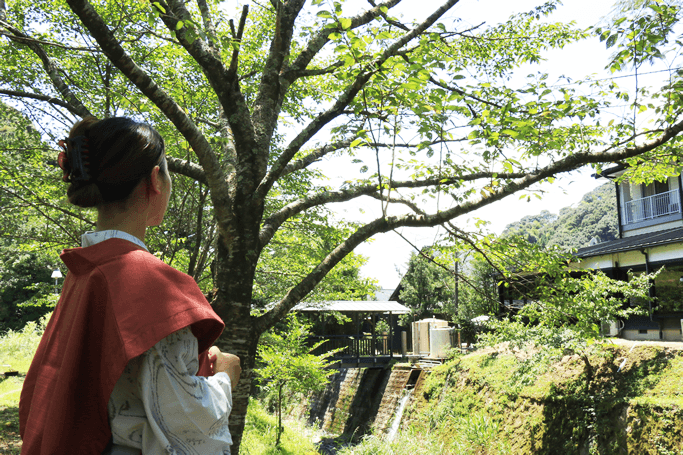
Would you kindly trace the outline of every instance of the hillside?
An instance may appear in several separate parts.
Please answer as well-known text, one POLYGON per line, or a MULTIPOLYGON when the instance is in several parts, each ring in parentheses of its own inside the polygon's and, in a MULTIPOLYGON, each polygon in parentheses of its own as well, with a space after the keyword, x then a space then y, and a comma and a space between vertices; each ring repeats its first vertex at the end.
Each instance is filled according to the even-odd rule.
POLYGON ((560 209, 559 216, 546 210, 537 215, 527 216, 516 222, 509 224, 503 232, 503 236, 514 234, 522 236, 530 242, 546 246, 556 245, 566 250, 571 249, 576 249, 587 246, 592 239, 597 238, 601 243, 618 238, 618 229, 615 188, 613 183, 609 182, 584 195, 582 199, 575 207, 571 206, 560 209))
POLYGON ((672 346, 639 343, 632 349, 633 342, 626 344, 601 346, 585 357, 565 352, 555 356, 519 351, 485 349, 466 356, 456 358, 437 368, 417 387, 402 426, 415 434, 429 434, 433 444, 441 445, 443 454, 521 454, 683 454, 683 377, 679 374, 683 366, 683 352, 672 346))

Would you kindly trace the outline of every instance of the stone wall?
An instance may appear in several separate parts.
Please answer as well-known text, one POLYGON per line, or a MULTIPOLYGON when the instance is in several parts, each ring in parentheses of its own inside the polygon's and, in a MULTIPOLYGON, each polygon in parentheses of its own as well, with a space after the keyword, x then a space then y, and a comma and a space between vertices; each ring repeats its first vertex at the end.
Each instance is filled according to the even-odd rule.
POLYGON ((324 391, 311 397, 307 412, 309 423, 317 422, 323 430, 333 434, 343 435, 355 440, 370 432, 377 433, 387 431, 391 424, 399 401, 414 368, 406 365, 398 365, 393 368, 354 368, 342 369, 330 377, 330 382, 324 391))
POLYGON ((377 413, 374 420, 372 427, 374 433, 386 432, 391 425, 400 399, 403 395, 405 387, 411 373, 411 366, 396 365, 392 370, 377 413))
POLYGON ((391 371, 383 368, 351 368, 343 369, 331 376, 329 384, 323 392, 311 397, 308 417, 311 422, 318 421, 322 429, 330 433, 349 436, 353 439, 357 439, 368 432, 378 411, 391 371))

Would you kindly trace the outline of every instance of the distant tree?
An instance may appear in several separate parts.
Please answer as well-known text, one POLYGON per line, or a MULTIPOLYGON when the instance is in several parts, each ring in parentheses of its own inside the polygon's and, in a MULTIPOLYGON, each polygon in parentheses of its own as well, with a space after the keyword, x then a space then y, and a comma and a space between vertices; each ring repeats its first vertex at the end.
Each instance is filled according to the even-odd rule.
POLYGON ((546 245, 551 231, 550 227, 557 221, 558 216, 552 213, 547 210, 543 210, 540 214, 536 215, 526 216, 519 221, 508 224, 501 235, 517 235, 522 237, 531 243, 538 243, 542 245, 546 245))
POLYGON ((618 226, 616 200, 614 183, 610 182, 600 186, 584 195, 579 203, 574 207, 561 207, 559 216, 544 210, 539 215, 527 216, 517 222, 509 224, 503 232, 503 236, 517 235, 529 242, 543 247, 552 246, 557 246, 566 251, 587 246, 592 239, 602 242, 613 240, 618 237, 618 226))
POLYGON ((500 309, 498 294, 498 284, 501 279, 500 274, 479 254, 475 254, 467 261, 462 278, 460 280, 460 286, 459 297, 456 310, 454 314, 454 321, 468 321, 475 317, 482 315, 494 315, 498 313, 500 309))
POLYGON ((609 182, 584 195, 576 207, 570 207, 561 209, 559 219, 548 228, 550 233, 546 246, 557 246, 565 250, 576 249, 587 246, 594 239, 599 242, 609 241, 618 238, 617 204, 614 183, 609 182))
POLYGON ((407 270, 400 283, 402 289, 399 295, 400 301, 411 309, 411 314, 415 319, 419 319, 436 314, 452 313, 455 289, 454 284, 454 274, 444 267, 433 262, 433 257, 429 256, 429 250, 424 250, 419 254, 412 253, 409 260, 407 270))
POLYGON ((3 259, 0 263, 0 333, 9 330, 20 330, 28 321, 35 321, 53 309, 54 301, 44 305, 28 304, 32 300, 36 302, 54 292, 54 282, 51 278, 54 263, 43 254, 36 252, 27 252, 0 246, 0 255, 3 259))

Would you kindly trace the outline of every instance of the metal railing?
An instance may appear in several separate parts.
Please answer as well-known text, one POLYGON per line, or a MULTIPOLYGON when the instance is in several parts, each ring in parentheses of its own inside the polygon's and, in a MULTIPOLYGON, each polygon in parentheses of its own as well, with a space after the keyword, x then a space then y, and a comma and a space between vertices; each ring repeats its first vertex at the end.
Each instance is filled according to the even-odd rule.
POLYGON ((626 225, 640 222, 680 212, 680 203, 679 190, 675 189, 670 191, 626 202, 625 209, 622 214, 622 224, 626 225))

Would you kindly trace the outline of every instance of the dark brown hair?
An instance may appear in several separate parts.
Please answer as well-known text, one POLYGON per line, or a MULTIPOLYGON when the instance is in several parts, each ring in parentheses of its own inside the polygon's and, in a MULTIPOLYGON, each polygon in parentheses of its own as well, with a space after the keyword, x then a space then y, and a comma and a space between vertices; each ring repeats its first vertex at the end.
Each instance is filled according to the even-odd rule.
POLYGON ((88 117, 76 123, 70 131, 69 138, 73 139, 79 136, 87 137, 88 163, 87 171, 90 176, 89 181, 74 181, 68 186, 67 195, 70 203, 80 207, 94 207, 115 202, 125 202, 139 183, 145 178, 149 178, 153 168, 159 165, 163 174, 167 174, 163 139, 157 131, 149 125, 124 117, 117 117, 100 120, 93 117, 88 117))

